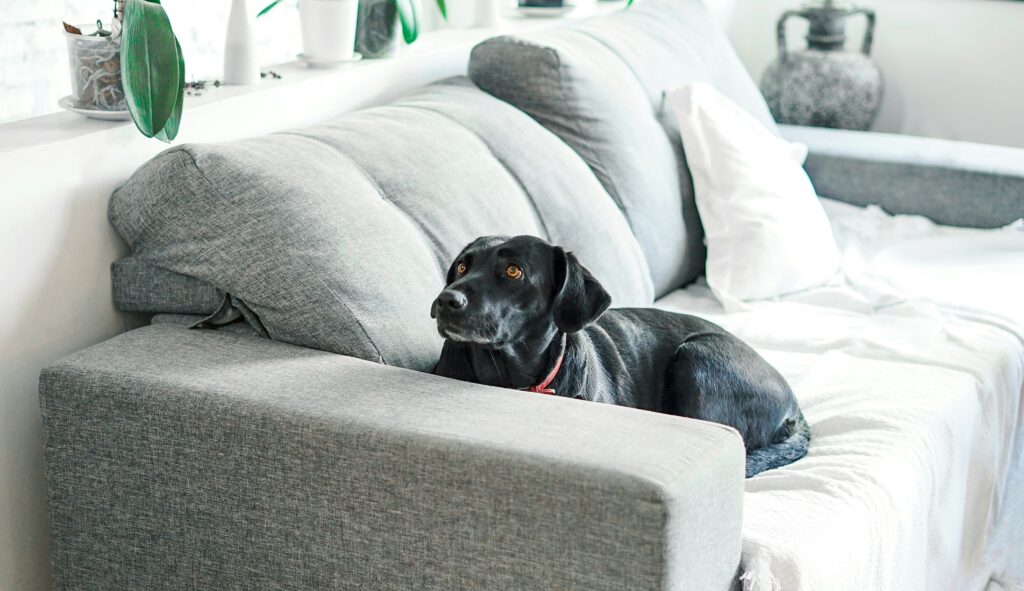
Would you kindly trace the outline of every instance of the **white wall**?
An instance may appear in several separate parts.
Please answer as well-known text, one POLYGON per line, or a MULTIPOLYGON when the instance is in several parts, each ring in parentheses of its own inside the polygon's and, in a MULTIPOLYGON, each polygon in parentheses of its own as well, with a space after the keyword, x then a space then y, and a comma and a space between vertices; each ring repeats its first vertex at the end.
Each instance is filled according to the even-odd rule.
MULTIPOLYGON (((875 125, 875 130, 1024 147, 1024 2, 1002 0, 856 0, 858 4, 874 8, 878 18, 873 55, 882 70, 886 86, 881 111, 875 125)), ((775 21, 783 11, 801 4, 796 0, 709 0, 748 71, 758 82, 767 64, 775 57, 775 21)), ((803 47, 806 27, 798 18, 788 24, 790 47, 803 47)), ((858 48, 863 28, 859 19, 849 30, 848 48, 858 48)))
MULTIPOLYGON (((1020 106, 1024 97, 1024 2, 996 0, 862 0, 877 11, 879 18, 874 56, 885 73, 886 92, 877 130, 1020 146, 1024 146, 1024 119, 1020 106)), ((66 51, 60 21, 85 22, 108 17, 111 0, 3 0, 0 23, 0 122, 56 111, 56 100, 69 92, 66 51)), ((221 76, 221 52, 229 0, 209 0, 199 3, 194 0, 163 0, 187 57, 189 79, 211 79, 221 76)), ((749 71, 758 80, 767 63, 775 57, 774 22, 782 11, 801 3, 797 0, 710 0, 749 71)), ((300 49, 294 3, 285 3, 257 22, 262 64, 289 61, 300 49)), ((802 23, 790 23, 792 45, 802 44, 802 23)), ((861 31, 856 25, 850 32, 855 40, 861 31)), ((255 10, 264 0, 248 0, 255 10)))

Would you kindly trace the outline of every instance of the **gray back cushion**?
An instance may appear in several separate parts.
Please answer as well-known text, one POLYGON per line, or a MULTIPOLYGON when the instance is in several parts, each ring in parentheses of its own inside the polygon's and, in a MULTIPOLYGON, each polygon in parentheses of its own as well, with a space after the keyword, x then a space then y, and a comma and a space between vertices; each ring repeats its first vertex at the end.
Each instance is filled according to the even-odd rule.
POLYGON ((692 280, 703 270, 705 253, 702 233, 676 122, 663 100, 665 91, 696 81, 710 83, 773 130, 776 126, 760 93, 700 0, 646 0, 630 8, 607 16, 586 20, 572 26, 486 40, 472 51, 469 74, 480 88, 522 109, 574 148, 585 160, 626 215, 647 258, 658 296, 692 280))
POLYGON ((127 257, 113 263, 111 267, 113 290, 112 296, 114 304, 122 311, 130 312, 210 315, 217 311, 224 299, 224 294, 214 286, 192 277, 160 268, 144 262, 135 257, 127 257))
POLYGON ((260 333, 287 342, 409 368, 430 370, 442 345, 429 314, 430 303, 440 290, 449 263, 464 245, 483 234, 533 234, 573 249, 611 292, 617 305, 646 305, 653 300, 653 288, 642 252, 624 217, 585 163, 557 137, 514 108, 478 90, 464 78, 429 86, 394 104, 351 114, 325 125, 223 144, 185 145, 168 150, 145 165, 112 196, 109 218, 131 247, 136 262, 195 279, 233 297, 260 333))

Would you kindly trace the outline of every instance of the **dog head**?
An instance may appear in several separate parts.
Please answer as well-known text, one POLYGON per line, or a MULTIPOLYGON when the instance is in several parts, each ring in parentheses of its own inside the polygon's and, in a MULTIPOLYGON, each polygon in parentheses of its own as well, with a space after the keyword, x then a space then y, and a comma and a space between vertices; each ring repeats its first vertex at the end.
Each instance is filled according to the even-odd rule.
POLYGON ((432 304, 431 317, 436 319, 439 335, 450 340, 498 348, 551 332, 552 327, 567 334, 580 331, 601 316, 611 303, 610 295, 572 253, 533 236, 483 236, 470 243, 456 258, 448 271, 445 288, 432 304))

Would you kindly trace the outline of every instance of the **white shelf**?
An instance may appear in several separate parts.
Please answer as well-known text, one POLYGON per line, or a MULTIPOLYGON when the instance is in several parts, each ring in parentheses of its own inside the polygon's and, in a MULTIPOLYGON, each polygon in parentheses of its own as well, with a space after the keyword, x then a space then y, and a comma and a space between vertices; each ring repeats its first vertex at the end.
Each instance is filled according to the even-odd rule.
MULTIPOLYGON (((267 67, 281 75, 281 79, 266 78, 259 85, 207 87, 200 96, 186 96, 181 132, 177 141, 218 141, 309 124, 355 109, 389 100, 410 89, 440 78, 464 73, 469 51, 476 44, 492 36, 541 29, 621 9, 625 1, 591 1, 558 18, 527 18, 519 16, 511 9, 506 11, 498 28, 444 29, 427 32, 413 45, 402 47, 396 57, 377 60, 364 60, 339 69, 313 69, 297 61, 267 67)), ((0 154, 41 147, 88 136, 133 128, 133 122, 108 122, 89 119, 73 113, 60 112, 0 125, 0 154)))

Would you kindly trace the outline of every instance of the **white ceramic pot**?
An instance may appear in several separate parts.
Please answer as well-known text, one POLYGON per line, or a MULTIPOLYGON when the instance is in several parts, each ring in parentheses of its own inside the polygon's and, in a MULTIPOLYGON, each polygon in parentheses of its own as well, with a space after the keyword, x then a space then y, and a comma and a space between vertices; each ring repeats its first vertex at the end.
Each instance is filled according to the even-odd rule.
POLYGON ((477 0, 446 0, 447 16, 448 14, 447 23, 450 28, 461 29, 474 28, 477 24, 477 0))
POLYGON ((353 60, 358 4, 358 0, 299 0, 299 6, 304 56, 307 60, 322 62, 353 60))
POLYGON ((500 8, 502 4, 502 0, 477 0, 474 7, 475 13, 475 18, 474 22, 476 27, 491 28, 496 28, 501 26, 500 8))

